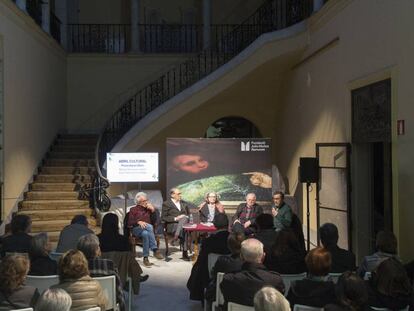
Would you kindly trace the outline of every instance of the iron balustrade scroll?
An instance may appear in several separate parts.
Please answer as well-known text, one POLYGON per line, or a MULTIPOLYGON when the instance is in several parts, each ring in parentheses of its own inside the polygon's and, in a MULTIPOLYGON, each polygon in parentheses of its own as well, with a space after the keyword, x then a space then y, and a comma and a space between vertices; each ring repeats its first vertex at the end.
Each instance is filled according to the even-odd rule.
POLYGON ((53 38, 59 43, 61 42, 61 24, 62 24, 58 17, 52 12, 51 11, 50 18, 50 31, 53 38))
POLYGON ((313 5, 313 0, 268 0, 241 24, 230 28, 228 32, 222 31, 217 31, 212 35, 213 39, 210 47, 203 50, 182 63, 175 66, 140 90, 120 107, 108 121, 101 134, 97 153, 99 166, 103 167, 106 157, 106 153, 110 151, 123 135, 150 112, 157 108, 166 101, 211 73, 226 63, 248 46, 262 34, 288 27, 305 19, 312 13, 313 5))

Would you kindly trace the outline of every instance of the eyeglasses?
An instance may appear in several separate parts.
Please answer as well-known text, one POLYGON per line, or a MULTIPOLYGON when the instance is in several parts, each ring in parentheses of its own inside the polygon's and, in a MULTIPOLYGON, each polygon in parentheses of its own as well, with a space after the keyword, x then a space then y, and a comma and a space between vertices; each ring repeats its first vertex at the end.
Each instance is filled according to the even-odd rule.
POLYGON ((174 193, 177 195, 181 195, 183 193, 174 193))

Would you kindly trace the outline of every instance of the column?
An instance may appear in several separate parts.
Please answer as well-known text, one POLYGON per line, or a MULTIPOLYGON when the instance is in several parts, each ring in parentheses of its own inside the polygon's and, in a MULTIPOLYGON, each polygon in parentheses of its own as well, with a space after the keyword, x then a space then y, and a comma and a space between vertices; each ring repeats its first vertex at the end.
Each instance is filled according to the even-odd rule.
POLYGON ((203 0, 203 49, 207 48, 210 46, 211 34, 211 0, 203 0))
POLYGON ((42 5, 42 29, 46 32, 50 34, 50 5, 48 1, 44 1, 41 5, 42 5))
POLYGON ((16 4, 18 8, 19 7, 22 11, 27 12, 26 7, 26 0, 16 0, 16 4))
POLYGON ((131 0, 131 52, 133 52, 138 53, 140 50, 140 46, 139 48, 140 43, 139 32, 139 23, 140 17, 139 19, 140 13, 140 1, 138 0, 131 0))
POLYGON ((324 0, 313 0, 313 11, 314 13, 320 10, 324 4, 324 0))

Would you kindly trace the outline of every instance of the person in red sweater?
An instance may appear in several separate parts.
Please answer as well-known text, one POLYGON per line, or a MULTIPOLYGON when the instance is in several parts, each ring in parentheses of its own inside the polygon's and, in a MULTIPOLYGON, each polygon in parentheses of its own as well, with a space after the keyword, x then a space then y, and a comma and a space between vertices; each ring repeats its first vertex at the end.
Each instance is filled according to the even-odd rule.
POLYGON ((136 206, 131 208, 128 218, 128 226, 132 228, 132 233, 137 237, 142 238, 143 242, 143 254, 144 258, 143 262, 145 266, 151 266, 148 257, 151 249, 154 253, 154 257, 158 259, 162 259, 164 258, 158 249, 154 233, 151 217, 155 210, 154 206, 148 202, 148 198, 146 193, 142 192, 138 192, 135 197, 136 206))

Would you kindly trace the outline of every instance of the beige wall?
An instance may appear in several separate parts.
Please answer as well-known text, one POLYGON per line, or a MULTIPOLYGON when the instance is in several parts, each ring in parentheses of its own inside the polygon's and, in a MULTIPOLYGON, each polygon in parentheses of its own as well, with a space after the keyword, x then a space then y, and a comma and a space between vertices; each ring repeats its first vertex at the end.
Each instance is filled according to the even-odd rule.
POLYGON ((80 24, 124 24, 130 22, 130 1, 108 0, 79 0, 78 20, 80 24))
POLYGON ((25 14, 18 10, 12 1, 0 0, 0 36, 3 42, 4 88, 4 112, 2 116, 4 124, 4 205, 2 219, 10 212, 36 169, 59 130, 64 128, 66 105, 66 65, 65 54, 55 42, 41 31, 39 27, 25 14))
POLYGON ((73 132, 88 131, 96 131, 100 129, 120 104, 121 104, 137 91, 159 77, 165 70, 174 64, 186 58, 188 56, 170 55, 100 55, 95 54, 85 55, 72 54, 68 56, 67 64, 67 77, 68 99, 67 126, 68 130, 73 132))

